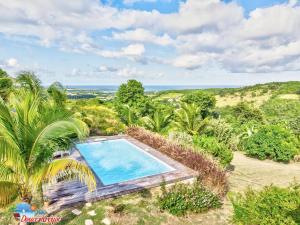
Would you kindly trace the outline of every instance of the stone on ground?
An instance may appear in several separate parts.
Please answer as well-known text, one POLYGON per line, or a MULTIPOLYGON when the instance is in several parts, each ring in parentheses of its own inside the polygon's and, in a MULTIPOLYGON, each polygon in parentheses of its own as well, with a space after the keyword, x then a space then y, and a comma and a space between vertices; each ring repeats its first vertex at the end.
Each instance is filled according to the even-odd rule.
POLYGON ((81 211, 77 209, 73 209, 75 210, 72 210, 72 213, 78 216, 79 215, 81 214, 81 211))
POLYGON ((89 202, 88 202, 84 205, 87 207, 91 207, 93 205, 89 202))
POLYGON ((90 211, 87 213, 87 214, 91 216, 95 216, 96 214, 94 210, 90 211))
POLYGON ((86 219, 85 221, 85 225, 93 225, 93 221, 90 219, 86 219))
POLYGON ((110 225, 111 223, 110 219, 108 218, 104 218, 101 222, 106 225, 110 225))

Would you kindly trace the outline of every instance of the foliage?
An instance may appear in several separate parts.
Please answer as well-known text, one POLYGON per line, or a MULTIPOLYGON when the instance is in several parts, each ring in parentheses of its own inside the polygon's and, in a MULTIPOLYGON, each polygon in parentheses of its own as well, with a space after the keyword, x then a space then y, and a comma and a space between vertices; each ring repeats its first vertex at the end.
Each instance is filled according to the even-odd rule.
POLYGON ((224 119, 218 118, 220 119, 210 119, 205 130, 205 134, 209 136, 213 136, 217 138, 220 142, 223 142, 227 144, 231 142, 230 141, 233 135, 233 129, 230 124, 228 124, 224 119))
POLYGON ((19 83, 21 87, 22 88, 30 91, 35 94, 36 94, 42 91, 42 89, 41 82, 33 72, 27 71, 23 71, 19 73, 16 79, 17 83, 19 83))
POLYGON ((217 158, 220 163, 222 166, 226 166, 229 165, 233 158, 233 154, 231 150, 227 147, 227 145, 223 143, 218 141, 218 139, 212 136, 211 137, 205 136, 195 136, 194 139, 194 144, 198 147, 202 149, 206 152, 217 158))
POLYGON ((136 109, 131 107, 128 105, 123 105, 122 107, 118 107, 117 109, 118 111, 119 109, 118 114, 122 122, 128 126, 130 126, 138 124, 139 120, 138 117, 138 113, 136 109), (121 109, 123 110, 120 110, 121 109))
POLYGON ((286 225, 295 225, 300 224, 300 189, 299 185, 295 185, 287 188, 283 188, 272 186, 266 186, 263 190, 259 191, 255 191, 251 189, 246 190, 243 194, 236 194, 230 197, 234 210, 233 218, 232 219, 234 224, 243 225, 250 225, 254 224, 267 225, 271 224, 275 225, 279 224, 286 225))
POLYGON ((202 118, 204 118, 208 116, 212 108, 213 109, 215 107, 216 101, 215 97, 211 94, 207 92, 202 91, 199 91, 191 93, 185 95, 182 100, 184 102, 188 104, 194 104, 201 108, 201 114, 202 118))
POLYGON ((299 118, 300 112, 300 101, 298 100, 289 99, 289 100, 286 99, 272 98, 262 106, 262 109, 266 116, 266 117, 270 123, 275 124, 281 124, 285 126, 289 126, 295 134, 299 136, 299 128, 300 126, 297 125, 297 118, 299 118))
POLYGON ((148 98, 145 94, 144 92, 144 88, 142 85, 142 83, 135 80, 127 80, 129 81, 125 84, 120 85, 120 86, 116 94, 115 102, 115 106, 116 110, 120 116, 121 117, 126 117, 126 110, 128 113, 128 111, 125 106, 127 106, 139 116, 144 116, 149 113, 152 109, 150 102, 148 98))
POLYGON ((66 142, 70 143, 73 138, 77 137, 81 139, 85 137, 88 133, 86 126, 83 122, 74 118, 69 112, 57 108, 49 102, 36 93, 20 91, 8 104, 0 100, 0 191, 0 204, 5 205, 14 200, 17 196, 21 197, 23 201, 31 201, 33 193, 39 190, 42 184, 46 182, 55 182, 58 177, 65 179, 77 178, 81 181, 86 183, 90 189, 94 188, 96 183, 93 174, 89 168, 84 164, 71 159, 50 160, 53 152, 65 146, 66 142))
POLYGON ((64 87, 59 82, 55 82, 49 86, 47 90, 48 93, 53 100, 55 104, 59 107, 65 107, 66 102, 67 98, 66 92, 64 87))
POLYGON ((239 120, 240 124, 244 124, 249 122, 250 121, 263 122, 264 120, 264 118, 262 112, 258 109, 252 107, 246 103, 244 102, 242 102, 240 103, 234 107, 233 108, 233 116, 234 116, 239 120))
POLYGON ((255 133, 248 138, 243 140, 242 143, 244 149, 247 155, 253 156, 262 159, 270 158, 276 161, 280 161, 287 162, 292 159, 299 152, 298 148, 299 144, 295 137, 290 131, 283 127, 276 125, 265 125, 255 133))
POLYGON ((169 126, 171 122, 171 119, 172 115, 170 114, 166 114, 158 110, 156 110, 152 116, 148 116, 143 118, 143 124, 145 128, 154 132, 161 133, 165 132, 169 126))
POLYGON ((129 127, 127 130, 127 134, 132 137, 158 150, 177 161, 198 172, 201 180, 204 184, 210 187, 220 194, 226 193, 228 186, 227 179, 225 171, 212 161, 203 154, 201 152, 197 152, 193 149, 179 144, 170 142, 160 135, 151 132, 139 127, 129 127))
POLYGON ((121 123, 121 122, 117 116, 116 112, 109 108, 103 105, 92 105, 90 106, 83 106, 76 110, 80 112, 76 115, 85 122, 89 127, 92 135, 110 135, 117 134, 123 132, 125 127, 123 123, 121 123))
POLYGON ((195 135, 202 131, 206 125, 206 120, 203 120, 201 116, 201 108, 197 106, 197 105, 193 103, 194 104, 181 103, 181 108, 176 111, 175 114, 175 120, 174 124, 177 129, 181 131, 184 131, 191 135, 195 135))
POLYGON ((168 139, 172 142, 174 142, 181 145, 187 146, 191 146, 193 143, 193 137, 190 135, 184 132, 180 132, 174 131, 173 132, 169 132, 168 139))
POLYGON ((0 67, 0 97, 4 100, 6 101, 8 98, 8 97, 12 90, 13 84, 13 83, 12 79, 8 76, 7 72, 3 70, 0 67))
POLYGON ((194 182, 191 186, 184 184, 179 183, 174 185, 167 191, 166 188, 162 188, 162 195, 158 197, 158 204, 161 210, 166 210, 174 215, 181 216, 185 215, 186 213, 191 212, 198 213, 207 211, 212 208, 220 208, 221 204, 219 197, 214 194, 206 189, 198 182, 194 182))

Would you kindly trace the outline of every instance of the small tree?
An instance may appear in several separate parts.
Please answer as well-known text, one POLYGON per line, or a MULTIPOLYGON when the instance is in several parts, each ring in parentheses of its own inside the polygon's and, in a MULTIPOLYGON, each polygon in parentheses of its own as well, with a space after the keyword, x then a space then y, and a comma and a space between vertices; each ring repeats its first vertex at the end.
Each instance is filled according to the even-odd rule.
POLYGON ((131 112, 133 112, 138 116, 142 116, 146 115, 150 110, 151 112, 151 105, 149 104, 149 100, 146 95, 145 97, 144 91, 144 87, 143 89, 142 83, 135 80, 129 80, 126 84, 122 84, 119 88, 116 94, 115 105, 116 110, 121 118, 125 118, 128 117, 128 109, 125 107, 127 106, 129 107, 131 112))
POLYGON ((215 107, 216 101, 215 97, 212 95, 206 92, 202 91, 198 91, 193 93, 188 94, 183 97, 182 101, 188 104, 194 104, 201 108, 201 116, 204 118, 208 116, 211 110, 215 107))

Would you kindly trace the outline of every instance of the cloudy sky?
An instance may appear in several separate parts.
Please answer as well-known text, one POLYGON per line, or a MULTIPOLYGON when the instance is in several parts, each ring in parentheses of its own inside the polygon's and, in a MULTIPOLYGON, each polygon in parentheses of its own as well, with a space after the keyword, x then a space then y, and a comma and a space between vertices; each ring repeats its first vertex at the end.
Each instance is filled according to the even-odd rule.
POLYGON ((0 0, 0 66, 14 76, 19 70, 33 70, 46 85, 54 81, 59 81, 65 84, 81 85, 88 84, 98 85, 109 84, 118 84, 133 78, 148 84, 191 85, 242 85, 273 81, 300 80, 300 3, 296 0, 191 0, 76 0, 69 1, 55 0, 32 0, 24 2, 23 0, 0 0))

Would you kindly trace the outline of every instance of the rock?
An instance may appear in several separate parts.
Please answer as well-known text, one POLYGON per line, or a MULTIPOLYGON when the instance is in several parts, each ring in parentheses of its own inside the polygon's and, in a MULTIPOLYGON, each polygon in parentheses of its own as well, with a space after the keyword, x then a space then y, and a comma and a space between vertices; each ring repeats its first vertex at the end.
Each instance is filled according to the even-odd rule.
POLYGON ((72 210, 72 213, 78 216, 79 215, 81 214, 81 211, 77 209, 73 209, 75 210, 72 210))
POLYGON ((84 205, 87 207, 91 207, 93 205, 89 202, 88 202, 84 205))
POLYGON ((110 225, 111 223, 110 219, 108 218, 104 218, 101 222, 106 225, 110 225))
POLYGON ((90 211, 87 213, 87 214, 91 216, 96 216, 96 214, 94 210, 90 211))
POLYGON ((87 219, 86 221, 85 219, 85 225, 93 225, 93 221, 91 219, 87 219))

